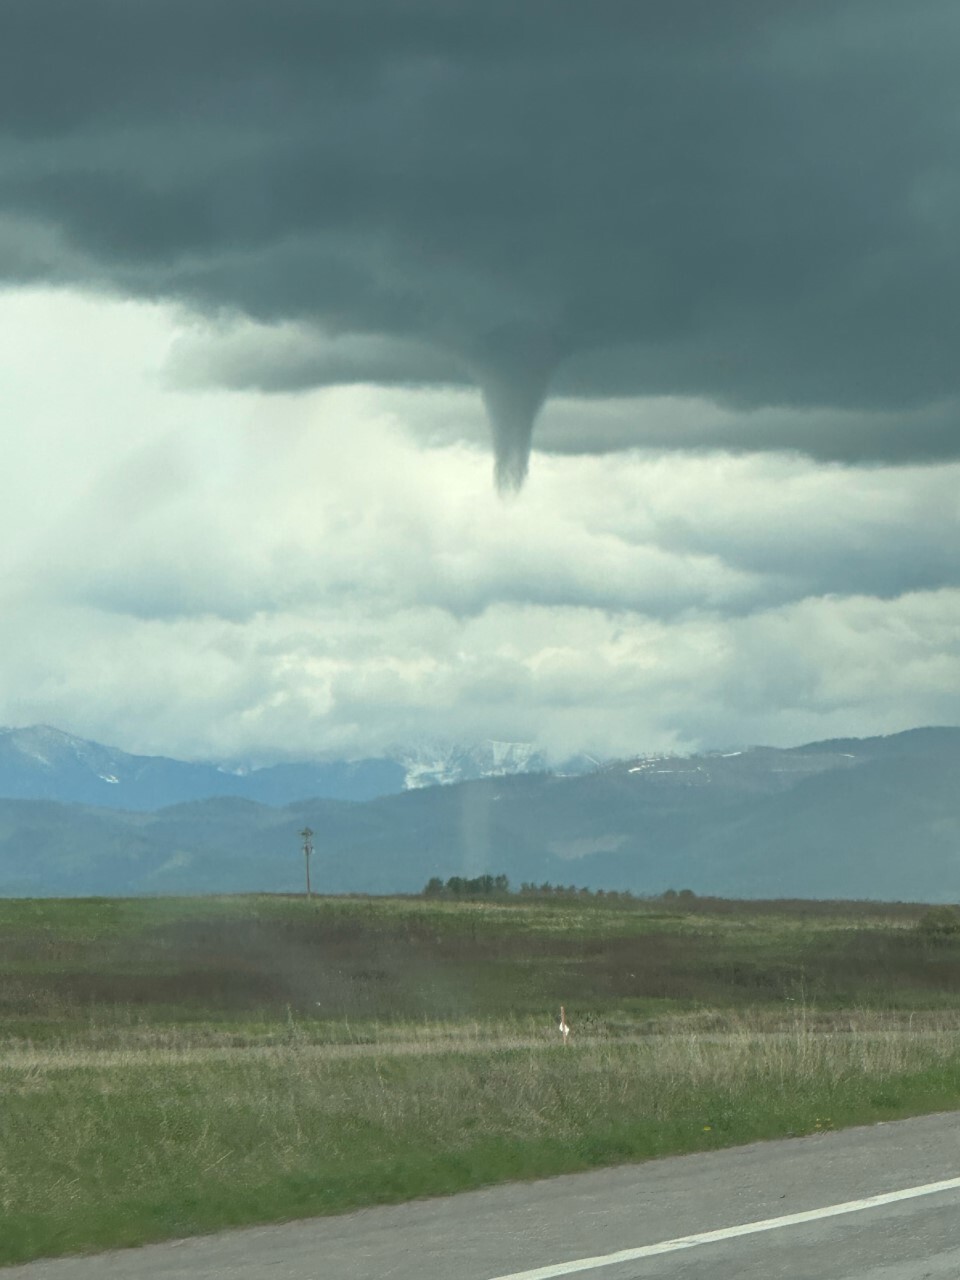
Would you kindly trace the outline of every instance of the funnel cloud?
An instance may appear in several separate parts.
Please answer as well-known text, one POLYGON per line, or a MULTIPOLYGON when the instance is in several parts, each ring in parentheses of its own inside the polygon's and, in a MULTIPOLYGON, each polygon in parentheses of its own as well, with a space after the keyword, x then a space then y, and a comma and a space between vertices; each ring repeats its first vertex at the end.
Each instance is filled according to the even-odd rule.
POLYGON ((513 376, 498 370, 486 376, 481 383, 483 399, 489 419, 495 456, 495 482, 500 493, 520 490, 527 474, 531 449, 534 424, 546 394, 546 382, 535 374, 529 377, 513 376))
POLYGON ((495 482, 501 494, 520 490, 526 477, 535 422, 546 398, 550 380, 559 359, 559 343, 549 335, 520 325, 505 325, 485 335, 468 365, 480 388, 490 427, 495 457, 495 482))
MULTIPOLYGON (((489 413, 500 489, 521 486, 544 398, 687 397, 748 418, 721 437, 773 450, 814 448, 844 461, 960 457, 957 297, 960 292, 960 174, 956 70, 960 9, 946 0, 814 0, 802 5, 771 5, 768 0, 614 0, 597 8, 575 0, 479 0, 461 5, 425 0, 399 7, 391 0, 172 0, 157 6, 91 0, 6 0, 0 64, 0 283, 66 285, 175 303, 214 321, 228 348, 230 327, 252 323, 280 336, 238 367, 208 345, 183 360, 193 381, 252 380, 273 391, 341 383, 441 386, 473 381, 489 413), (913 431, 934 412, 944 429, 913 431), (792 430, 816 414, 824 430, 792 430)), ((585 417, 567 452, 607 448, 585 417)), ((685 433, 684 448, 717 447, 716 435, 685 433)))

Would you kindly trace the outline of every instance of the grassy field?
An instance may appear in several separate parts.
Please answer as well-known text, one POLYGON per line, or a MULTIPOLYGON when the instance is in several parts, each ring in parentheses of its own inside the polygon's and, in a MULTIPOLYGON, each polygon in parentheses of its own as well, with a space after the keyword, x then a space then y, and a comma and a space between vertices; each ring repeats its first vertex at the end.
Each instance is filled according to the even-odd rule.
POLYGON ((303 900, 261 897, 187 900, 7 901, 0 906, 0 1263, 450 1192, 489 1183, 960 1106, 960 939, 918 929, 924 908, 908 905, 519 901, 460 903, 407 900, 303 900), (564 1049, 554 1022, 562 1000, 574 1031, 564 1049))

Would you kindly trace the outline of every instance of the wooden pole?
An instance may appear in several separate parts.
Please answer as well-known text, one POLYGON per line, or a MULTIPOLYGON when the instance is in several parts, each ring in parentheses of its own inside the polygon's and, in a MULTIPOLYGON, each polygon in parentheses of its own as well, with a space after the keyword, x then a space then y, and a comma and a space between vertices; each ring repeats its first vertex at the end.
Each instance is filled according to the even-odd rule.
POLYGON ((307 826, 300 834, 303 841, 303 851, 305 859, 306 887, 306 896, 309 901, 312 895, 310 876, 310 857, 313 850, 312 841, 313 831, 307 826))

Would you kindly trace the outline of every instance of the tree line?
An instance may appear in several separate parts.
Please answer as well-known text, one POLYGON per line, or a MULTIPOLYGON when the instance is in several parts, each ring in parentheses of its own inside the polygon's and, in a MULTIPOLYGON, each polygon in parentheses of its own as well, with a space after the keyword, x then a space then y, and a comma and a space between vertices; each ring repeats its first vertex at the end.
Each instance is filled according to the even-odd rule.
MULTIPOLYGON (((530 898, 573 899, 617 902, 635 900, 635 895, 629 890, 616 891, 550 883, 522 882, 517 890, 511 887, 508 877, 504 874, 495 875, 486 874, 471 878, 451 875, 445 882, 438 875, 430 878, 421 893, 428 898, 461 899, 465 898, 494 899, 515 896, 530 898)), ((690 889, 677 890, 669 889, 661 896, 666 899, 692 900, 696 895, 690 889)))

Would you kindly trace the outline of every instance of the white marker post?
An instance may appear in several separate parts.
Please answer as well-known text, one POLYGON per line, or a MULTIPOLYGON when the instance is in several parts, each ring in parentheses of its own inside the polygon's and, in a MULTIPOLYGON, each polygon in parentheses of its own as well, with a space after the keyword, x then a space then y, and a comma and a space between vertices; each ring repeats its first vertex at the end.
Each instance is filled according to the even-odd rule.
POLYGON ((564 1048, 567 1045, 570 1029, 566 1021, 565 1010, 563 1005, 560 1006, 560 1016, 559 1029, 562 1035, 564 1048))

